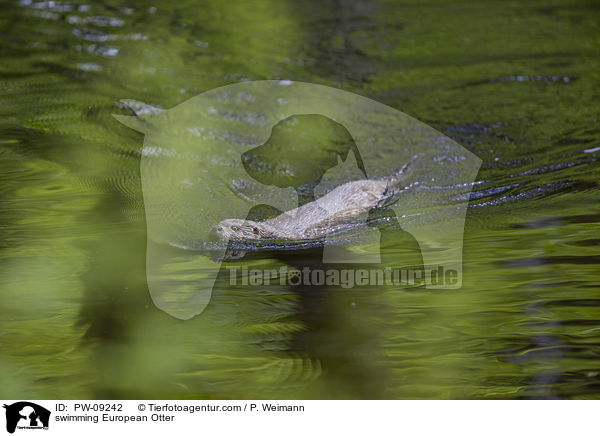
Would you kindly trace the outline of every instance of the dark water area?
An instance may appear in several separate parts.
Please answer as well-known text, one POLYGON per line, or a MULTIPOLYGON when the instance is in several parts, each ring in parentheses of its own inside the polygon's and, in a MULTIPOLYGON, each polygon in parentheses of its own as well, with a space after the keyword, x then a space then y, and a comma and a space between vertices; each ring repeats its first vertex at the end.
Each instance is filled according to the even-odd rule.
MULTIPOLYGON (((196 398, 201 399, 280 398, 388 398, 451 399, 600 398, 600 205, 598 160, 600 156, 600 9, 594 1, 467 2, 329 1, 78 2, 13 0, 0 3, 0 394, 4 398, 196 398), (148 291, 146 276, 146 222, 140 172, 143 136, 117 122, 111 114, 132 114, 120 99, 131 99, 168 109, 217 86, 264 78, 303 81, 339 88, 382 102, 437 129, 484 160, 473 189, 465 226, 462 288, 453 290, 387 287, 326 290, 231 286, 222 275, 206 312, 190 320, 177 320, 156 308, 148 291)), ((413 252, 391 237, 381 242, 384 264, 411 264, 413 252)), ((245 262, 262 266, 269 260, 259 256, 245 262)), ((320 258, 307 251, 298 262, 320 258)))

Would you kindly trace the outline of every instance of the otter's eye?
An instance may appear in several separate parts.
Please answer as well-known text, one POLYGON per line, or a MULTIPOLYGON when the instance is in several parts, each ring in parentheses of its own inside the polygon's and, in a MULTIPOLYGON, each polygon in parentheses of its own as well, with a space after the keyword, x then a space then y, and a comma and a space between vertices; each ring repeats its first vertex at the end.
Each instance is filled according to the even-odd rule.
POLYGON ((237 226, 233 226, 230 228, 234 231, 239 231, 239 227, 237 226))
POLYGON ((253 233, 256 235, 260 234, 259 233, 259 229, 257 227, 253 227, 253 233))
POLYGON ((219 226, 220 227, 216 227, 215 230, 218 232, 222 232, 223 230, 223 228, 219 226))

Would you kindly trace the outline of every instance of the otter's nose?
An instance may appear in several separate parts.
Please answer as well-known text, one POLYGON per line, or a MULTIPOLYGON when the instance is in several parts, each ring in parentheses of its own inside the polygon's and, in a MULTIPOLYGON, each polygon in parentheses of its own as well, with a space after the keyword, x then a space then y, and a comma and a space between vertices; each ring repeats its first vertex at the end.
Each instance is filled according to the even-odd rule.
POLYGON ((208 240, 213 242, 217 242, 223 239, 223 228, 220 226, 215 226, 211 228, 211 229, 208 233, 208 240))

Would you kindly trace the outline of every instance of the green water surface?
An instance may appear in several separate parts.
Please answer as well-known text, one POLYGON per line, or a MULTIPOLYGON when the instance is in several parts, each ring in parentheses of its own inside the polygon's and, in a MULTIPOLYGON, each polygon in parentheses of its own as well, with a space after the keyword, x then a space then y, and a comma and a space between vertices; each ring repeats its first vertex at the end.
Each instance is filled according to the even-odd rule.
MULTIPOLYGON (((81 2, 11 0, 0 2, 0 395, 4 398, 190 398, 204 399, 273 398, 600 398, 600 196, 598 192, 600 145, 600 9, 595 1, 392 1, 388 0, 114 1, 81 2), (353 289, 326 296, 333 322, 317 323, 301 296, 291 291, 230 289, 214 298, 208 311, 189 321, 176 320, 156 308, 149 297, 145 271, 146 227, 140 179, 142 135, 120 124, 110 114, 131 114, 118 100, 128 98, 169 109, 206 90, 242 80, 289 79, 337 87, 377 100, 417 118, 452 138, 483 159, 465 226, 463 287, 459 290, 353 289), (306 352, 290 352, 290 345, 299 338, 309 345, 306 352)), ((386 256, 402 258, 401 247, 386 246, 386 256)))

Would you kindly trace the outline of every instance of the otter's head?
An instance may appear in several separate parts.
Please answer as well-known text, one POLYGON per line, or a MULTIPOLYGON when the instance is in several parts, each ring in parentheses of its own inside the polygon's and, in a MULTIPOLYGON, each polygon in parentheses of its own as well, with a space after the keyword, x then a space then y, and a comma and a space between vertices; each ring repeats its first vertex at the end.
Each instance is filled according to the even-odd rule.
POLYGON ((221 240, 227 240, 231 239, 236 240, 259 240, 269 238, 273 236, 273 234, 265 224, 248 220, 236 219, 225 219, 211 229, 211 234, 221 240))

